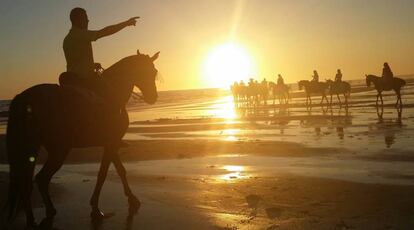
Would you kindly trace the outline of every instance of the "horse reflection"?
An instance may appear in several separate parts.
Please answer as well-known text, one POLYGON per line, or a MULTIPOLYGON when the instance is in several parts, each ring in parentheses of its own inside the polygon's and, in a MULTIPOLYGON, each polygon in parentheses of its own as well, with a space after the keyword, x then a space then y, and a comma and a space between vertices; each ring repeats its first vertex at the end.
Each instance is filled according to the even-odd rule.
POLYGON ((307 110, 308 114, 306 118, 300 120, 301 127, 308 128, 313 127, 316 137, 320 137, 324 135, 324 133, 330 133, 328 132, 323 132, 321 128, 335 129, 338 137, 341 140, 343 140, 345 136, 345 131, 346 127, 352 125, 352 116, 349 115, 349 111, 347 107, 344 107, 344 113, 341 107, 337 110, 333 110, 331 106, 329 109, 325 110, 323 109, 321 114, 312 114, 312 110, 307 110))
POLYGON ((403 125, 402 122, 402 107, 397 107, 396 109, 397 113, 397 117, 395 120, 391 119, 384 119, 383 114, 384 116, 384 107, 382 106, 377 106, 376 108, 378 119, 377 123, 377 127, 384 130, 383 135, 384 133, 384 140, 386 148, 391 148, 392 145, 395 144, 396 140, 396 133, 399 132, 403 125))

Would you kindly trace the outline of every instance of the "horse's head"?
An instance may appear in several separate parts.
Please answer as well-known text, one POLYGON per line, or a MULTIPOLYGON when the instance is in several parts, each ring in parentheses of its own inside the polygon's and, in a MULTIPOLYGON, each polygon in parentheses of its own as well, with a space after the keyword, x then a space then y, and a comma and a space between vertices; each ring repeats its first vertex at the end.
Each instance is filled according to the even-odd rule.
POLYGON ((146 103, 150 104, 154 104, 158 97, 157 89, 156 84, 156 77, 158 72, 153 63, 159 56, 159 52, 158 52, 152 56, 142 54, 137 51, 137 55, 133 56, 134 58, 132 63, 133 67, 131 67, 133 74, 132 78, 133 84, 139 88, 143 95, 142 98, 146 103))
POLYGON ((305 84, 309 82, 310 81, 304 80, 302 80, 298 82, 298 84, 299 90, 303 90, 302 89, 305 85, 305 84))

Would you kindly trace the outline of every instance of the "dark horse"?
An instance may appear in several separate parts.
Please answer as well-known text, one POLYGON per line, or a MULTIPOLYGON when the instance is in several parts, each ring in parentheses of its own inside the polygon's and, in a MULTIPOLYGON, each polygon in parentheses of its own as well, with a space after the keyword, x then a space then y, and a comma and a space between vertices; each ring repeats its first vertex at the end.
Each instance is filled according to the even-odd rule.
POLYGON ((381 105, 383 105, 383 101, 382 94, 383 91, 387 91, 394 90, 397 96, 396 106, 400 105, 401 106, 402 106, 401 93, 401 88, 406 85, 406 81, 400 78, 396 78, 396 77, 392 78, 388 84, 384 82, 383 78, 373 75, 366 75, 366 83, 369 88, 372 82, 373 83, 377 92, 376 105, 378 105, 378 101, 380 98, 381 102, 381 105))
POLYGON ((332 103, 332 98, 335 93, 337 97, 340 104, 340 106, 342 106, 342 102, 340 98, 339 94, 341 94, 344 96, 345 100, 345 105, 348 106, 348 98, 350 97, 351 89, 351 85, 347 82, 343 81, 339 82, 335 82, 331 80, 326 80, 329 86, 330 102, 331 105, 332 103))
POLYGON ((311 95, 314 94, 318 95, 322 95, 322 98, 320 104, 322 104, 325 98, 326 100, 326 102, 329 103, 327 98, 326 96, 326 92, 328 89, 328 83, 322 82, 313 82, 306 80, 302 80, 298 82, 299 90, 305 89, 306 97, 306 103, 307 105, 311 105, 312 104, 311 95))
POLYGON ((289 88, 286 84, 279 85, 273 82, 269 82, 269 86, 271 93, 272 91, 273 99, 273 104, 275 104, 275 102, 276 96, 279 100, 279 104, 288 104, 290 99, 289 88))
POLYGON ((56 211, 49 195, 48 188, 51 178, 61 167, 70 149, 77 147, 104 146, 104 151, 96 185, 90 203, 92 208, 91 217, 95 219, 100 219, 105 217, 98 207, 99 195, 111 162, 113 163, 122 181, 124 192, 128 199, 130 213, 135 213, 140 205, 138 198, 133 194, 127 182, 126 171, 118 155, 118 150, 121 145, 121 140, 129 126, 129 121, 125 106, 133 91, 134 86, 138 87, 142 93, 142 99, 147 103, 152 104, 156 102, 158 95, 155 82, 157 71, 153 63, 158 57, 159 52, 152 57, 138 53, 138 54, 124 58, 110 67, 102 73, 102 81, 107 85, 106 96, 94 101, 93 96, 88 99, 84 94, 80 94, 79 91, 88 91, 74 86, 61 86, 54 84, 43 84, 32 87, 17 95, 11 102, 7 130, 7 150, 10 167, 9 197, 8 202, 9 212, 8 221, 10 225, 17 213, 21 203, 25 211, 28 226, 34 226, 35 224, 30 198, 32 190, 32 179, 38 150, 42 146, 47 150, 48 154, 47 160, 35 178, 40 193, 45 204, 46 217, 41 224, 52 225, 56 211))

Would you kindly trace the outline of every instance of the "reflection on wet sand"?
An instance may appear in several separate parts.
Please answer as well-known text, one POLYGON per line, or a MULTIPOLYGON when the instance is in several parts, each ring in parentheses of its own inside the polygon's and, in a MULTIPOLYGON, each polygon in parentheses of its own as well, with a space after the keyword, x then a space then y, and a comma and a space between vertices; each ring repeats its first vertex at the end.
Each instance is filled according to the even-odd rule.
POLYGON ((393 119, 394 118, 384 118, 384 107, 379 105, 376 109, 377 114, 378 118, 378 123, 377 121, 376 126, 377 130, 383 131, 385 146, 390 149, 392 145, 395 144, 396 140, 396 133, 401 131, 402 126, 403 128, 402 117, 402 113, 403 107, 398 107, 394 109, 397 113, 397 118, 393 119))
POLYGON ((225 181, 230 181, 230 180, 246 178, 247 176, 245 173, 245 168, 244 166, 232 165, 226 165, 221 168, 229 172, 225 174, 220 176, 219 178, 225 181))
MULTIPOLYGON (((133 213, 128 213, 127 217, 125 219, 124 228, 122 229, 127 230, 131 230, 132 228, 133 227, 135 214, 133 213)), ((105 227, 104 220, 102 219, 100 220, 92 220, 91 223, 91 229, 93 230, 97 230, 106 229, 105 227)), ((112 214, 106 219, 109 219, 115 215, 116 214, 112 214)))

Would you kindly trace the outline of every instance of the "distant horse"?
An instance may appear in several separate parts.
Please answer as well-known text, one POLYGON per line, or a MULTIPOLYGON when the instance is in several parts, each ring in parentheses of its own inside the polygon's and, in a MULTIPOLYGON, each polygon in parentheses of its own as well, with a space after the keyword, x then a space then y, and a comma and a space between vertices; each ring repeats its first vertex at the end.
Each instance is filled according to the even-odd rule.
POLYGON ((233 99, 234 103, 238 103, 239 101, 239 90, 240 86, 238 84, 234 84, 230 86, 230 89, 232 93, 233 97, 233 99))
POLYGON ((373 75, 366 75, 366 83, 369 88, 372 82, 373 83, 377 92, 376 105, 378 105, 378 101, 380 98, 381 102, 381 105, 383 105, 383 101, 382 94, 383 91, 387 91, 394 90, 397 96, 397 100, 395 105, 398 106, 398 105, 402 106, 401 93, 401 88, 406 85, 406 81, 400 78, 393 77, 389 84, 384 83, 384 82, 383 78, 373 75))
POLYGON ((35 178, 37 184, 45 205, 46 217, 41 224, 49 226, 53 223, 53 219, 57 212, 50 198, 48 189, 51 178, 61 167, 70 149, 77 147, 104 146, 104 152, 95 188, 90 203, 92 208, 91 217, 99 219, 105 217, 98 207, 99 195, 111 162, 113 163, 121 179, 125 194, 128 198, 130 212, 135 213, 141 204, 129 187, 126 176, 126 171, 118 155, 118 150, 121 145, 121 140, 129 126, 129 121, 125 106, 133 91, 134 86, 138 87, 143 94, 142 99, 147 103, 152 104, 156 102, 158 96, 155 82, 157 73, 153 63, 158 57, 159 52, 152 57, 138 53, 138 54, 124 58, 110 67, 102 73, 102 80, 107 86, 107 94, 96 102, 89 100, 78 91, 88 91, 75 86, 61 86, 53 84, 43 84, 34 86, 17 95, 12 101, 10 107, 6 141, 10 171, 8 207, 9 208, 8 223, 9 225, 16 216, 21 202, 25 210, 27 225, 31 227, 35 225, 30 198, 32 190, 32 179, 38 150, 42 146, 47 150, 48 154, 47 160, 35 178))
POLYGON ((262 82, 258 84, 256 84, 256 89, 258 94, 259 100, 259 104, 260 104, 262 100, 265 106, 267 103, 268 98, 269 94, 269 89, 268 84, 270 83, 266 82, 262 82))
POLYGON ((341 94, 344 96, 345 100, 345 105, 348 106, 348 97, 350 96, 351 90, 351 85, 347 82, 342 81, 338 82, 335 82, 329 79, 326 82, 328 83, 329 87, 330 100, 330 104, 332 104, 332 98, 335 93, 336 95, 341 106, 342 106, 342 103, 339 94, 341 94))
POLYGON ((287 85, 283 84, 284 85, 279 85, 273 82, 269 82, 269 86, 271 93, 272 91, 273 99, 273 104, 275 104, 275 101, 276 97, 278 98, 279 102, 279 104, 288 104, 289 102, 290 97, 289 92, 289 88, 287 85))
POLYGON ((299 90, 305 89, 306 97, 306 103, 307 105, 311 105, 312 104, 311 95, 314 94, 318 95, 322 95, 322 98, 320 104, 322 104, 325 98, 326 100, 326 102, 329 103, 327 98, 326 96, 326 92, 328 89, 328 83, 324 82, 313 82, 306 80, 302 80, 298 82, 299 90))

